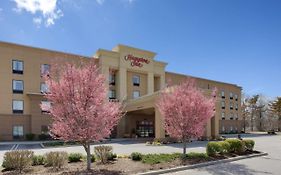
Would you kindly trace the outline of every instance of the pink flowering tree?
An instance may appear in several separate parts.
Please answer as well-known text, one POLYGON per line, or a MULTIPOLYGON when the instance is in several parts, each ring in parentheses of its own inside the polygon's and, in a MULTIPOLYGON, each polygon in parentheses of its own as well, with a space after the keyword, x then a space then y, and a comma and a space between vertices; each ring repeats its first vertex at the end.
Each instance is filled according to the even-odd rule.
POLYGON ((208 98, 203 95, 202 91, 197 88, 194 79, 188 79, 184 81, 184 82, 177 86, 173 86, 166 89, 162 92, 156 104, 164 120, 165 128, 168 134, 172 137, 180 139, 183 143, 183 153, 186 154, 186 149, 187 143, 190 139, 194 138, 198 138, 203 135, 205 126, 208 120, 214 116, 215 102, 215 90, 212 94, 212 97, 208 98))
POLYGON ((55 65, 52 65, 52 70, 50 76, 46 76, 45 80, 50 92, 44 95, 51 104, 51 106, 40 105, 43 110, 48 110, 52 119, 52 123, 50 127, 50 132, 52 137, 66 141, 77 141, 82 144, 87 154, 87 169, 91 170, 91 161, 90 142, 99 141, 110 136, 111 132, 118 122, 122 115, 122 105, 118 102, 109 102, 107 92, 104 75, 100 74, 96 66, 93 62, 92 62, 78 66, 74 64, 67 64, 63 67, 55 65))

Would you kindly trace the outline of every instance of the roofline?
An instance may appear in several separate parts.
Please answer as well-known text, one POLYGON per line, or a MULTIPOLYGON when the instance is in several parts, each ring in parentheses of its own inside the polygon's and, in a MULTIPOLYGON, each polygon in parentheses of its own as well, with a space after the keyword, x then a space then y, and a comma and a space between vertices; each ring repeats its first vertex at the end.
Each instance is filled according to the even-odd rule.
POLYGON ((65 54, 75 56, 86 58, 89 58, 90 59, 95 57, 88 56, 78 55, 80 54, 69 53, 61 51, 53 50, 45 48, 36 47, 28 45, 20 44, 11 42, 1 41, 0 39, 0 44, 6 44, 16 46, 28 48, 42 50, 42 51, 46 51, 60 54, 65 54))
POLYGON ((178 73, 171 72, 169 71, 165 71, 165 73, 169 73, 178 75, 185 76, 193 78, 198 79, 209 81, 217 83, 226 84, 238 87, 242 89, 242 87, 237 85, 238 84, 234 84, 220 81, 213 80, 199 77, 189 75, 178 73))

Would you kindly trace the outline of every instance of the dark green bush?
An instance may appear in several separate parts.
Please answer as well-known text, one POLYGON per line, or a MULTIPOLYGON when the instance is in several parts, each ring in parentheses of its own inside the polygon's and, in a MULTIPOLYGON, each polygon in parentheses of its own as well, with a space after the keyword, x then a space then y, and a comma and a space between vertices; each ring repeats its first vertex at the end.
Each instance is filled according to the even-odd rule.
POLYGON ((17 170, 21 172, 25 169, 31 166, 32 164, 33 151, 23 150, 19 150, 15 151, 5 152, 4 157, 2 165, 6 170, 17 170))
POLYGON ((35 139, 35 134, 31 133, 29 133, 25 135, 26 140, 31 141, 35 139))
POLYGON ((68 160, 70 163, 75 162, 80 162, 82 160, 83 156, 81 153, 70 153, 68 156, 68 160))
POLYGON ((187 158, 190 159, 207 159, 209 156, 205 153, 201 153, 191 152, 187 154, 187 158))
POLYGON ((41 155, 34 155, 32 158, 32 165, 35 166, 40 165, 44 165, 46 161, 45 157, 41 155))
POLYGON ((245 139, 241 141, 244 143, 245 147, 246 150, 253 151, 255 143, 255 141, 250 139, 245 139))
POLYGON ((47 140, 51 139, 50 135, 48 134, 39 134, 38 137, 39 140, 47 140))
POLYGON ((142 160, 142 156, 144 156, 140 153, 138 152, 134 152, 130 154, 132 155, 130 156, 132 160, 137 161, 141 161, 142 160))
POLYGON ((227 141, 230 145, 229 151, 233 153, 239 153, 244 152, 244 146, 242 141, 238 139, 226 139, 226 143, 227 141))
POLYGON ((46 165, 49 166, 53 167, 55 169, 60 169, 67 164, 68 158, 68 154, 65 152, 59 151, 55 151, 57 152, 50 152, 45 154, 46 160, 46 165))
POLYGON ((181 154, 177 153, 173 153, 175 154, 151 154, 143 155, 142 158, 142 162, 146 164, 156 164, 160 163, 171 162, 176 159, 181 157, 181 154))
POLYGON ((206 151, 207 155, 210 156, 214 156, 222 152, 222 146, 217 142, 210 142, 207 144, 206 151))
POLYGON ((91 154, 91 161, 92 163, 96 161, 96 158, 94 154, 91 154))

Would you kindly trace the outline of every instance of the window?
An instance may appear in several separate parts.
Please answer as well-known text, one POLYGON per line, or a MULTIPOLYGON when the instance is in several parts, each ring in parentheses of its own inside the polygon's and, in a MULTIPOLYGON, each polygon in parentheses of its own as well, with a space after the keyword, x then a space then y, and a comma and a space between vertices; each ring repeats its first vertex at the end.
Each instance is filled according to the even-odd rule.
POLYGON ((231 125, 230 127, 230 131, 233 131, 233 127, 231 125))
POLYGON ((222 112, 222 117, 221 115, 223 121, 224 119, 225 121, 225 112, 222 112))
POLYGON ((13 126, 13 137, 16 138, 22 138, 24 135, 23 130, 23 126, 19 125, 17 126, 13 126))
POLYGON ((236 103, 235 108, 236 112, 238 109, 238 103, 236 103))
POLYGON ((230 92, 230 99, 233 99, 233 94, 234 93, 230 92))
POLYGON ((225 92, 223 91, 221 91, 221 97, 224 98, 225 98, 225 92))
POLYGON ((236 101, 238 101, 238 95, 236 93, 235 96, 234 96, 236 101))
POLYGON ((116 77, 115 74, 110 74, 109 77, 109 84, 111 85, 115 85, 115 81, 116 77))
POLYGON ((17 93, 22 94, 23 92, 23 81, 21 80, 13 80, 13 93, 17 93))
POLYGON ((41 111, 43 114, 48 114, 51 107, 51 103, 48 101, 41 101, 42 108, 41 111))
POLYGON ((140 96, 140 91, 133 91, 133 96, 134 100, 135 98, 139 98, 140 96))
POLYGON ((133 85, 135 86, 139 86, 140 84, 140 76, 136 75, 134 75, 133 78, 133 85))
POLYGON ((233 102, 230 102, 230 110, 233 110, 233 102))
POLYGON ((222 127, 222 131, 224 132, 225 131, 225 127, 223 125, 222 127))
POLYGON ((110 90, 109 93, 109 99, 116 99, 116 91, 114 90, 110 90))
POLYGON ((225 109, 225 102, 223 101, 222 100, 221 105, 222 109, 225 109))
POLYGON ((235 121, 236 120, 238 120, 238 114, 234 114, 235 121))
POLYGON ((49 75, 50 71, 50 65, 46 64, 42 64, 41 67, 41 76, 48 75, 49 75))
POLYGON ((48 126, 44 125, 42 125, 41 128, 41 134, 48 134, 49 131, 48 126))
POLYGON ((233 120, 233 113, 230 113, 230 120, 233 120))
POLYGON ((41 83, 40 88, 41 93, 48 93, 49 91, 48 85, 45 83, 41 83))
POLYGON ((23 61, 15 60, 12 61, 12 67, 14 75, 15 74, 23 74, 23 61))
POLYGON ((23 101, 21 100, 13 100, 12 109, 13 107, 13 113, 16 114, 22 114, 23 112, 23 101))

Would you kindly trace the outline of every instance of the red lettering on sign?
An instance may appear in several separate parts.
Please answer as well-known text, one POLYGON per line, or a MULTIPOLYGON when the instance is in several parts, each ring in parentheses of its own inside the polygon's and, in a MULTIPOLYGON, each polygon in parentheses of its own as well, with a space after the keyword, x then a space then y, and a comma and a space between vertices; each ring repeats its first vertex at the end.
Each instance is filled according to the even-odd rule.
POLYGON ((133 67, 135 66, 139 67, 143 67, 143 63, 149 64, 150 62, 149 60, 142 57, 137 57, 130 54, 126 56, 123 58, 127 61, 129 60, 131 62, 131 66, 133 67))

